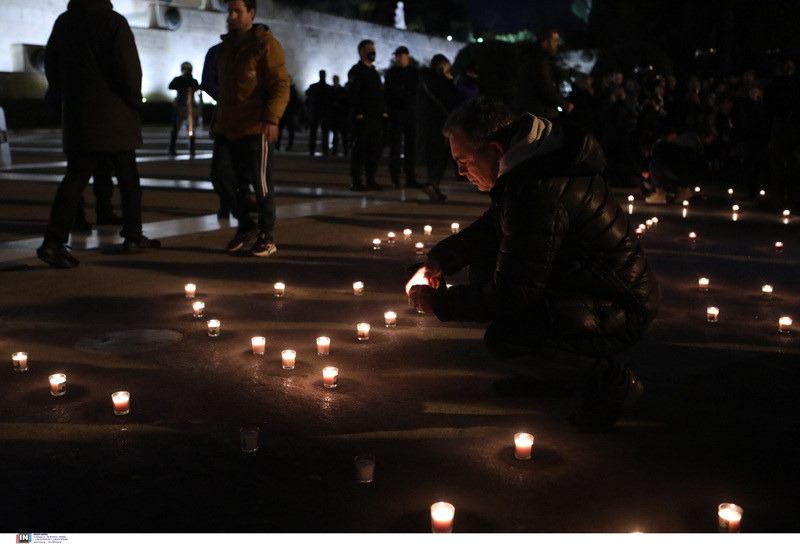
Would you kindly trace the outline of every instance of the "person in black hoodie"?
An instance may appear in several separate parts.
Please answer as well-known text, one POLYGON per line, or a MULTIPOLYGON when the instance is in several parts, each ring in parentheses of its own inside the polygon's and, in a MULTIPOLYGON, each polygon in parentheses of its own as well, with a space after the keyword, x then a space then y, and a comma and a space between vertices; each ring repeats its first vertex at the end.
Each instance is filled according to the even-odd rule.
POLYGON ((638 399, 644 387, 634 374, 611 356, 639 341, 658 310, 661 295, 658 283, 631 224, 600 175, 605 161, 599 143, 581 127, 554 122, 526 113, 516 119, 503 104, 480 96, 452 115, 443 129, 461 173, 491 198, 491 207, 468 227, 436 244, 428 253, 424 267, 427 284, 409 288, 409 304, 444 321, 490 322, 484 338, 488 351, 512 369, 547 385, 581 389, 584 399, 583 407, 569 418, 571 424, 588 429, 608 429, 615 424, 623 408, 638 399), (447 287, 445 277, 469 265, 470 284, 447 287))

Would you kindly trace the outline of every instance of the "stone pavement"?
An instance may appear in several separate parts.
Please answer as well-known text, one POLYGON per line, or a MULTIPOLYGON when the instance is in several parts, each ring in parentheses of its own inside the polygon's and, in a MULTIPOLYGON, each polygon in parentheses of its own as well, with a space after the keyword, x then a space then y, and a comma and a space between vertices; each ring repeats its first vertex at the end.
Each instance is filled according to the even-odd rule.
MULTIPOLYGON (((462 181, 444 184, 449 201, 432 205, 420 191, 349 192, 346 160, 282 152, 277 157, 278 253, 265 259, 223 253, 234 228, 216 217, 217 200, 208 183, 208 144, 195 159, 166 156, 167 131, 151 129, 140 154, 146 235, 163 239, 163 250, 124 257, 114 229, 102 228, 71 240, 81 266, 71 270, 52 270, 34 257, 63 165, 56 133, 11 134, 13 167, 0 169, 0 344, 8 365, 0 373, 0 508, 3 532, 122 533, 413 533, 430 531, 429 505, 442 499, 455 505, 455 533, 717 532, 717 504, 731 501, 744 507, 744 533, 798 533, 796 490, 800 414, 795 405, 800 367, 799 325, 789 334, 778 333, 778 317, 800 318, 798 217, 784 218, 721 187, 706 187, 682 215, 682 206, 647 206, 637 197, 631 218, 637 224, 657 215, 659 223, 643 237, 664 292, 664 306, 645 339, 622 357, 645 383, 645 394, 610 433, 582 434, 564 421, 580 399, 497 387, 507 376, 491 366, 483 349, 481 324, 440 322, 408 308, 403 289, 406 267, 418 260, 413 243, 432 244, 449 233, 451 222, 466 224, 484 210, 487 198, 462 181), (353 456, 367 453, 376 456, 374 483, 356 483, 353 456), (532 460, 514 459, 513 434, 522 431, 535 435, 532 460), (260 427, 258 452, 242 453, 238 431, 247 424, 260 427), (194 318, 182 286, 193 281, 206 307, 204 319, 194 318), (109 395, 116 390, 131 391, 131 413, 116 417, 109 395), (59 372, 67 375, 66 395, 50 396, 47 376, 59 372), (29 352, 29 371, 16 374, 9 359, 17 350, 29 352), (322 367, 339 367, 338 388, 323 388, 322 367), (280 350, 297 350, 296 369, 281 369, 280 350), (317 356, 314 338, 323 335, 332 339, 330 356, 317 356), (251 355, 250 337, 266 336, 266 356, 251 355), (205 318, 221 319, 221 336, 208 337, 205 318), (357 340, 356 323, 372 324, 369 341, 357 340), (387 309, 399 314, 395 328, 382 326, 387 309), (718 323, 707 323, 706 307, 719 307, 718 323), (274 297, 275 281, 286 282, 286 295, 274 297), (697 290, 699 277, 711 278, 708 293, 697 290), (775 286, 771 300, 761 296, 762 284, 775 286), (352 282, 364 281, 364 295, 354 296, 352 282), (399 233, 395 244, 385 242, 389 230, 399 233), (371 249, 374 237, 383 239, 379 252, 371 249), (734 222, 732 204, 741 206, 734 222)), ((624 207, 630 189, 617 191, 624 207)), ((88 190, 88 220, 95 219, 88 190)))

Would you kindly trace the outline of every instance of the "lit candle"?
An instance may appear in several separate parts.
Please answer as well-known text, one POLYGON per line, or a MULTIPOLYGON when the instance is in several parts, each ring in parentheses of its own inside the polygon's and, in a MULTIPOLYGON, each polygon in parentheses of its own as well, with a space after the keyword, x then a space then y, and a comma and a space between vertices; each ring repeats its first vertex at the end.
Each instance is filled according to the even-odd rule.
POLYGON ((761 189, 763 190, 760 190, 759 195, 763 197, 763 196, 767 195, 766 194, 765 190, 761 189))
POLYGON ((688 208, 686 207, 685 206, 682 210, 682 216, 683 218, 687 217, 688 212, 688 208))
POLYGON ((49 376, 50 392, 52 396, 60 396, 65 394, 66 390, 66 375, 62 373, 58 373, 49 376))
POLYGON ((274 285, 274 292, 276 297, 280 297, 284 296, 285 292, 285 284, 282 282, 276 282, 274 285))
POLYGON ((212 337, 216 337, 220 335, 221 324, 220 320, 216 319, 212 319, 207 321, 208 331, 208 336, 212 337))
POLYGON ((691 243, 697 242, 696 241, 697 236, 695 232, 690 232, 688 236, 691 243))
POLYGON ((381 246, 381 240, 378 238, 376 238, 372 240, 373 251, 374 250, 380 250, 381 246))
POLYGON ((430 506, 431 515, 432 529, 432 533, 452 533, 453 521, 455 508, 452 504, 445 502, 437 502, 430 506))
POLYGON ((638 225, 638 228, 642 230, 646 230, 647 226, 645 223, 642 223, 638 225))
POLYGON ((689 206, 689 202, 688 200, 684 200, 683 199, 682 204, 684 207, 688 207, 689 206))
POLYGON ((531 458, 531 451, 534 440, 533 434, 525 433, 517 433, 514 435, 515 449, 515 458, 522 460, 527 460, 531 458))
POLYGON ((12 358, 13 368, 15 372, 24 372, 28 370, 28 356, 27 352, 16 352, 12 354, 12 358))
POLYGON ((411 229, 404 229, 403 233, 404 235, 404 239, 408 239, 411 237, 412 231, 411 229))
POLYGON ((357 455, 354 459, 356 474, 356 481, 359 483, 369 483, 373 482, 374 477, 375 457, 371 455, 357 455))
POLYGON ((653 228, 654 224, 652 220, 652 219, 648 219, 645 223, 647 229, 653 228))
POLYGON ((654 216, 652 219, 652 222, 654 227, 657 226, 658 222, 658 217, 654 216))
POLYGON ((357 326, 357 336, 359 341, 364 341, 369 339, 370 324, 366 323, 358 323, 357 326))
POLYGON ((395 243, 396 239, 396 234, 393 232, 388 232, 387 235, 387 239, 388 243, 392 244, 395 243))
POLYGON ((194 298, 196 293, 196 285, 192 283, 187 283, 185 286, 185 294, 186 298, 194 298))
POLYGON ((788 333, 791 331, 792 319, 786 316, 782 316, 784 317, 779 318, 779 331, 783 333, 788 333))
POLYGON ((294 350, 289 349, 281 351, 282 361, 282 369, 294 369, 296 360, 296 351, 294 350))
POLYGON ((454 222, 452 223, 451 224, 451 232, 454 233, 458 233, 460 229, 460 227, 459 223, 455 222, 454 222))
POLYGON ((727 192, 728 192, 729 195, 733 195, 734 191, 732 188, 729 188, 727 192))
POLYGON ((644 230, 640 227, 636 229, 636 231, 637 237, 641 239, 643 236, 644 230))
POLYGON ((316 338, 317 350, 318 355, 322 356, 326 356, 330 354, 330 349, 331 339, 325 336, 316 338))
POLYGON ((419 242, 415 244, 415 250, 417 255, 420 255, 424 253, 424 244, 421 242, 419 242))
POLYGON ((739 210, 740 209, 738 204, 734 204, 732 207, 732 211, 734 212, 738 212, 739 210))
POLYGON ((628 195, 628 197, 627 198, 629 203, 630 203, 634 202, 635 198, 634 195, 628 195))
POLYGON ((130 393, 127 391, 118 391, 110 395, 113 403, 115 415, 125 415, 129 413, 130 409, 130 393))
POLYGON ((697 193, 701 192, 701 188, 698 186, 697 185, 694 189, 695 193, 697 193))
POLYGON ((765 298, 771 299, 772 298, 773 290, 773 286, 766 284, 762 286, 762 296, 765 298))
POLYGON ((325 367, 323 370, 323 383, 324 387, 329 388, 333 388, 337 387, 338 383, 338 367, 325 367))
POLYGON ((744 510, 740 506, 730 503, 721 503, 718 508, 719 528, 719 532, 724 533, 738 533, 740 529, 740 524, 744 510))
POLYGON ((258 450, 259 436, 260 429, 256 426, 248 426, 240 428, 240 440, 242 451, 246 453, 253 453, 258 450))
POLYGON ((777 252, 782 252, 783 248, 783 242, 780 241, 776 241, 774 245, 776 253, 777 252))
POLYGON ((430 236, 432 233, 432 226, 430 225, 425 225, 424 228, 424 233, 426 236, 430 236))
POLYGON ((788 218, 790 215, 790 210, 786 209, 787 210, 783 210, 782 214, 784 218, 788 218))
POLYGON ((384 313, 385 323, 385 327, 395 327, 397 323, 397 316, 396 312, 392 311, 388 311, 384 313))
POLYGON ((719 313, 719 309, 716 307, 708 307, 707 310, 707 321, 711 323, 713 323, 717 322, 719 313))
POLYGON ((197 301, 192 304, 193 314, 194 317, 199 318, 203 317, 204 313, 205 304, 201 301, 197 301))
POLYGON ((265 352, 266 338, 262 336, 251 337, 252 351, 254 355, 264 356, 265 352))
POLYGON ((364 290, 364 283, 361 281, 357 281, 353 283, 353 291, 354 295, 362 295, 364 290))
POLYGON ((707 278, 703 277, 698 280, 698 283, 699 291, 705 292, 708 291, 709 287, 710 280, 707 278))

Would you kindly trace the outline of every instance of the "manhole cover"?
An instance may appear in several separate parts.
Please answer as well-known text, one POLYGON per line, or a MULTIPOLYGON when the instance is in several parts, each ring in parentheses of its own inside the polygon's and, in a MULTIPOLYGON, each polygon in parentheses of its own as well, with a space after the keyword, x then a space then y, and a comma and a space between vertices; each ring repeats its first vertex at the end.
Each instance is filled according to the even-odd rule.
POLYGON ((96 353, 114 354, 127 353, 138 353, 157 350, 168 345, 182 340, 183 336, 180 332, 170 330, 152 329, 135 330, 111 332, 95 338, 82 338, 76 343, 75 347, 80 350, 96 353))

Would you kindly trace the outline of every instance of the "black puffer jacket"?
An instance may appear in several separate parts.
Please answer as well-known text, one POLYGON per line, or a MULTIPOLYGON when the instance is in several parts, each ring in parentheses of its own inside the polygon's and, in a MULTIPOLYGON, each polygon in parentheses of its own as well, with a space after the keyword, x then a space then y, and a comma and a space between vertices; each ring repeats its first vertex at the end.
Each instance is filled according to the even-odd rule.
POLYGON ((434 300, 434 311, 439 320, 490 321, 521 313, 545 303, 553 323, 564 329, 581 331, 602 329, 611 321, 622 330, 641 330, 655 317, 661 298, 659 287, 629 220, 600 176, 605 161, 599 144, 581 128, 557 124, 526 114, 514 123, 519 129, 501 163, 501 175, 490 193, 492 205, 485 214, 459 233, 444 240, 431 249, 429 255, 440 262, 446 276, 476 262, 486 262, 486 254, 495 260, 493 281, 437 290, 434 300), (601 312, 619 315, 610 319, 596 314, 601 312))

